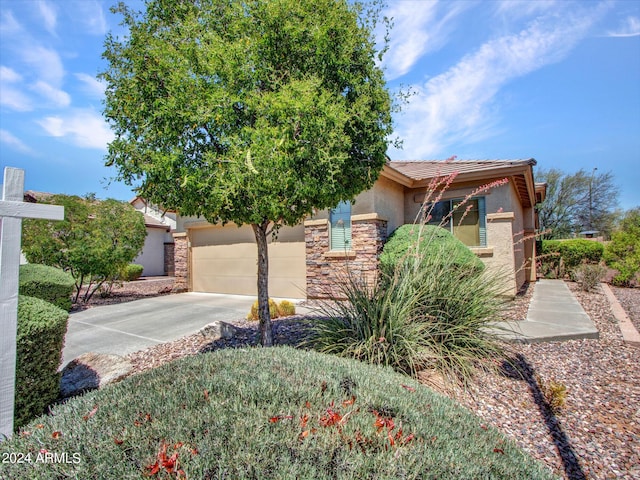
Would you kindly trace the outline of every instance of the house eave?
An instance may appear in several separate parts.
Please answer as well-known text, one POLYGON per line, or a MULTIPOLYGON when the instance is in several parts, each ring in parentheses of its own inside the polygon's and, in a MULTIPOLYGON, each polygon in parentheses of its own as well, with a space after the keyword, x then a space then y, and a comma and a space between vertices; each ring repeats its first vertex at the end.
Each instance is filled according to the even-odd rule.
MULTIPOLYGON (((536 189, 533 177, 533 166, 537 163, 535 159, 531 158, 517 163, 509 164, 495 168, 463 172, 457 174, 451 185, 463 183, 471 183, 476 182, 489 183, 494 180, 505 178, 509 180, 515 188, 522 204, 526 208, 530 208, 536 204, 536 189)), ((392 162, 388 162, 383 168, 381 174, 387 178, 409 188, 426 188, 432 181, 433 177, 419 179, 415 179, 397 170, 393 167, 392 162)))

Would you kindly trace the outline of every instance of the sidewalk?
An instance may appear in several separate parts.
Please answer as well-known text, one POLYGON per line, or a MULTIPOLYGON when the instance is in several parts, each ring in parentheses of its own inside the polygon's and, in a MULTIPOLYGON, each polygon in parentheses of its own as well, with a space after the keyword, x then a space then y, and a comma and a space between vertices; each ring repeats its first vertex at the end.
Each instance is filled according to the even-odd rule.
POLYGON ((536 283, 534 293, 528 311, 526 320, 510 324, 499 322, 494 331, 498 336, 508 341, 515 341, 523 343, 529 343, 553 341, 561 341, 588 338, 596 339, 600 336, 594 324, 563 280, 555 280, 541 279, 536 283))

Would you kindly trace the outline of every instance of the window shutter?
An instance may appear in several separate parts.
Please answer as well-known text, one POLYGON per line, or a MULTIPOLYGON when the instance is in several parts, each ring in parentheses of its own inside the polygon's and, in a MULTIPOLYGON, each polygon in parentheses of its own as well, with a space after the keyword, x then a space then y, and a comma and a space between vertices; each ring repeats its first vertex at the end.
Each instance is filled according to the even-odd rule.
POLYGON ((485 197, 477 197, 478 204, 479 224, 479 228, 480 246, 485 247, 487 246, 486 223, 486 214, 485 197))
POLYGON ((350 202, 341 202, 335 209, 331 210, 330 219, 330 250, 351 250, 351 206, 350 202))

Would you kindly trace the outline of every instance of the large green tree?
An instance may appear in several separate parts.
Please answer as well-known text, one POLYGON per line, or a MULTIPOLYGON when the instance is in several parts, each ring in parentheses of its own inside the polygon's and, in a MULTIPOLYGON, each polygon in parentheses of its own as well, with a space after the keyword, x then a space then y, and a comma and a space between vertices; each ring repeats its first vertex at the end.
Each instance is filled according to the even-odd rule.
POLYGON ((385 162, 386 140, 391 132, 391 100, 384 81, 373 36, 379 10, 343 0, 147 0, 145 12, 135 12, 121 4, 114 10, 123 16, 127 37, 107 36, 105 56, 109 66, 100 76, 107 84, 104 113, 116 135, 110 145, 106 163, 117 166, 118 177, 135 186, 143 197, 185 215, 198 215, 213 223, 251 224, 257 242, 259 315, 262 345, 273 344, 268 304, 268 236, 282 225, 296 225, 316 209, 330 208, 372 186, 385 162))
POLYGON ((597 231, 605 235, 610 234, 617 218, 616 208, 618 203, 619 189, 615 184, 612 172, 587 171, 583 169, 571 174, 554 168, 547 170, 539 170, 535 172, 536 182, 543 182, 547 184, 547 193, 545 201, 537 206, 538 210, 541 229, 546 231, 545 238, 566 238, 582 231, 597 231))
POLYGON ((55 266, 71 273, 74 278, 76 288, 75 301, 81 300, 88 301, 98 288, 106 282, 113 280, 126 265, 133 261, 142 249, 147 234, 143 215, 128 204, 113 199, 98 201, 92 196, 84 197, 61 195, 54 195, 41 200, 41 202, 64 206, 65 216, 64 221, 55 221, 28 219, 24 221, 22 243, 22 249, 28 261, 34 263, 55 266), (84 286, 84 294, 80 297, 84 286))

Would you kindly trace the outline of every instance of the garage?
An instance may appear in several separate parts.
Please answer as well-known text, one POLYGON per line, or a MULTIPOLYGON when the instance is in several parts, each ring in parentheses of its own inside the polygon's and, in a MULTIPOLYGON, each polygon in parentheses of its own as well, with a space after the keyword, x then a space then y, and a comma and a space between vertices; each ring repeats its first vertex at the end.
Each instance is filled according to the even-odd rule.
MULTIPOLYGON (((191 245, 190 259, 191 281, 191 290, 197 292, 219 293, 257 296, 257 247, 252 229, 248 224, 239 228, 235 225, 230 224, 223 226, 210 226, 188 229, 191 245)), ((304 226, 282 227, 276 240, 269 241, 269 293, 271 297, 298 298, 305 298, 306 273, 304 226)))

